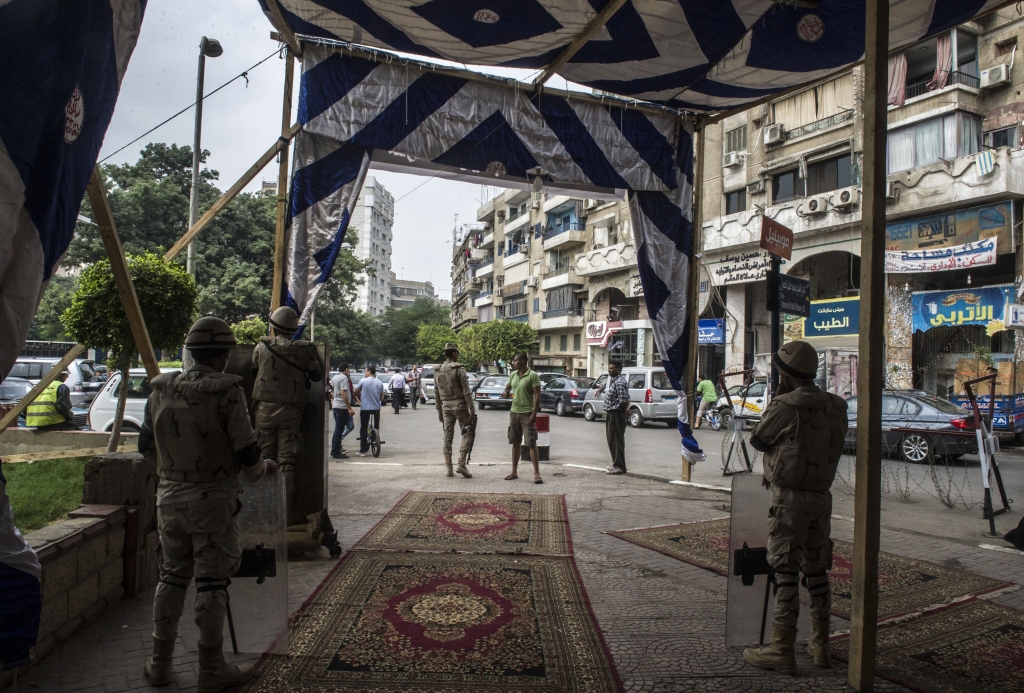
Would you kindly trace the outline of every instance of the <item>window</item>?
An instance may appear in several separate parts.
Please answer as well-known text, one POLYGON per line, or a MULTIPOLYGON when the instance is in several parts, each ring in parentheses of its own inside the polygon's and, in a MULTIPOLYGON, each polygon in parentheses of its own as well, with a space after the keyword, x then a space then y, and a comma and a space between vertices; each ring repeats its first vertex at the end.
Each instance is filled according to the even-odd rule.
POLYGON ((889 174, 935 163, 941 160, 950 160, 979 152, 981 142, 981 118, 965 112, 956 112, 949 115, 924 121, 889 133, 887 143, 887 170, 889 174))
POLYGON ((574 290, 572 286, 563 286, 546 292, 546 311, 552 311, 572 308, 575 304, 574 290))
POLYGON ((573 349, 578 352, 581 348, 581 335, 578 333, 573 336, 573 349))
POLYGON ((800 177, 798 169, 794 169, 789 171, 775 175, 773 179, 772 199, 773 203, 777 203, 793 199, 804 195, 804 180, 800 177))
POLYGON ((746 189, 743 188, 726 194, 726 215, 733 214, 746 210, 746 189))
POLYGON ((852 184, 851 154, 845 155, 808 165, 807 195, 815 195, 847 187, 852 184))
POLYGON ((995 57, 1012 54, 1017 45, 1017 37, 1014 36, 1004 40, 998 41, 995 45, 995 57))
POLYGON ((646 389, 646 374, 642 373, 628 374, 628 389, 646 389))
POLYGON ((568 336, 564 334, 560 336, 559 343, 559 352, 566 352, 568 348, 567 343, 568 336))
POLYGON ((746 152, 746 143, 747 127, 744 125, 727 132, 725 136, 725 153, 737 151, 746 152))
POLYGON ((1017 138, 1016 133, 1016 125, 1010 127, 988 132, 984 134, 984 145, 989 148, 1010 147, 1016 147, 1017 138))
MULTIPOLYGON (((127 397, 135 399, 147 399, 151 393, 151 389, 149 384, 148 377, 144 375, 130 375, 128 382, 127 397)), ((114 392, 113 388, 111 391, 114 392)))
POLYGON ((551 350, 551 337, 549 336, 545 336, 544 339, 544 351, 546 352, 550 352, 551 350))
POLYGON ((656 372, 652 372, 652 388, 660 390, 672 390, 674 389, 669 378, 665 372, 660 371, 656 372))
POLYGON ((533 313, 535 314, 540 312, 540 299, 538 298, 534 298, 533 301, 533 313))
POLYGON ((18 362, 12 367, 11 371, 8 375, 12 377, 28 379, 41 379, 42 375, 42 363, 34 363, 18 362))

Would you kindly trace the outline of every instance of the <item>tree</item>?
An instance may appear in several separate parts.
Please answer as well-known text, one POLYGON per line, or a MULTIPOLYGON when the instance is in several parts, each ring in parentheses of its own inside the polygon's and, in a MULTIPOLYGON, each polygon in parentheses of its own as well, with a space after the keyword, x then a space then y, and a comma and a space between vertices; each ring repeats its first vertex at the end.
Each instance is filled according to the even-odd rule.
POLYGON ((381 328, 379 345, 381 356, 393 358, 402 362, 410 362, 415 360, 417 351, 416 339, 420 325, 424 324, 443 325, 450 325, 450 311, 425 298, 417 298, 411 306, 401 309, 390 307, 378 318, 381 328))
POLYGON ((51 278, 45 293, 41 301, 28 335, 28 339, 55 341, 67 341, 71 339, 66 332, 60 318, 63 312, 70 306, 77 284, 77 278, 69 276, 55 274, 51 278))
MULTIPOLYGON (((61 321, 67 333, 77 342, 109 350, 115 365, 122 373, 117 408, 108 451, 115 450, 120 434, 131 364, 137 349, 109 262, 104 259, 96 262, 82 271, 71 304, 61 316, 61 321)), ((196 288, 192 278, 180 267, 166 263, 159 257, 151 253, 127 257, 127 262, 153 349, 176 350, 183 344, 187 332, 195 318, 196 288)))
POLYGON ((495 320, 476 326, 483 328, 480 338, 482 353, 485 361, 493 362, 500 361, 510 362, 516 353, 521 352, 529 353, 535 349, 538 338, 537 332, 526 323, 507 320, 495 320))
POLYGON ((460 361, 468 366, 471 370, 475 370, 480 363, 488 362, 488 359, 482 348, 482 337, 489 323, 482 323, 465 327, 457 333, 457 342, 460 353, 460 361))
POLYGON ((329 322, 322 321, 321 311, 318 302, 315 336, 317 342, 327 342, 331 349, 331 364, 336 366, 343 362, 351 364, 355 369, 364 364, 376 363, 379 359, 378 338, 380 326, 373 316, 367 313, 346 308, 333 311, 329 322))
POLYGON ((258 317, 253 317, 230 325, 238 342, 244 344, 256 344, 267 334, 268 324, 258 317))
POLYGON ((419 325, 416 338, 416 350, 419 357, 429 362, 438 362, 444 360, 444 350, 446 343, 456 343, 456 335, 454 331, 449 325, 439 324, 424 324, 419 325))

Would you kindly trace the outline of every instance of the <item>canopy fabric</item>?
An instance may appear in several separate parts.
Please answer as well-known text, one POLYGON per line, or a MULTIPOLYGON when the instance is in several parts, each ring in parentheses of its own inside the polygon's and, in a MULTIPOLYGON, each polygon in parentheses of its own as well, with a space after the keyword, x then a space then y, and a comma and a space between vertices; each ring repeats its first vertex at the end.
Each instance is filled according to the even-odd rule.
MULTIPOLYGON (((699 112, 717 112, 743 106, 770 95, 826 76, 860 61, 864 55, 865 0, 824 0, 813 10, 769 0, 630 0, 557 72, 566 79, 605 92, 699 112)), ((554 61, 609 0, 279 0, 283 16, 296 33, 468 64, 541 69, 554 61)), ((1002 0, 890 0, 890 49, 897 49, 952 28, 1006 2, 1002 0)))
POLYGON ((139 34, 146 0, 0 0, 0 94, 4 95, 0 115, 0 380, 9 372, 25 340, 46 283, 70 244, 84 193, 111 118, 120 85, 139 34))

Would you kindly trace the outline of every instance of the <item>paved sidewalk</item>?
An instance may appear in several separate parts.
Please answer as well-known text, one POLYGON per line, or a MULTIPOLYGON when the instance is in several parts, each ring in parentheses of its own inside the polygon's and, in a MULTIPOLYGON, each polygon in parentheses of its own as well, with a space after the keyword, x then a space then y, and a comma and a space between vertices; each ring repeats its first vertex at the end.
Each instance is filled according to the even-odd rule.
MULTIPOLYGON (((475 479, 446 478, 438 465, 385 466, 377 464, 331 463, 331 513, 345 549, 368 531, 408 490, 453 490, 483 492, 555 493, 566 495, 576 558, 598 622, 606 638, 626 691, 668 693, 680 691, 845 691, 846 666, 838 661, 832 670, 815 669, 806 653, 798 651, 799 677, 787 677, 757 670, 743 663, 741 649, 724 647, 726 578, 607 535, 608 530, 660 525, 726 516, 729 510, 729 494, 632 477, 612 477, 582 468, 543 466, 546 483, 538 487, 525 480, 505 483, 503 467, 474 467, 475 479)), ((151 593, 122 601, 21 677, 20 690, 34 693, 150 690, 141 671, 150 646, 151 593)), ((1024 581, 1024 556, 975 548, 964 544, 894 531, 882 531, 883 550, 939 562, 1007 580, 1024 581)), ((295 611, 336 563, 323 554, 289 564, 290 608, 295 611)), ((197 670, 196 655, 178 644, 174 684, 159 691, 195 691, 197 670)), ((835 537, 848 539, 852 536, 852 523, 838 518, 834 524, 835 537)), ((1001 595, 997 600, 1021 608, 1021 591, 1001 595)), ((879 679, 876 691, 905 691, 902 687, 879 679)))

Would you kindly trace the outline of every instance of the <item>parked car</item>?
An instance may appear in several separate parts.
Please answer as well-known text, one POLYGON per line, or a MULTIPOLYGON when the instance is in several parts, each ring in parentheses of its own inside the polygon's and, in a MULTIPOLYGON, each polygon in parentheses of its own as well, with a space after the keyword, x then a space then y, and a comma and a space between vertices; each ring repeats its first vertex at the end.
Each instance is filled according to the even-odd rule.
MULTIPOLYGON (((145 368, 130 369, 122 430, 129 432, 139 432, 144 421, 145 405, 151 390, 145 368)), ((93 401, 88 411, 87 422, 88 427, 95 431, 108 432, 112 429, 116 410, 121 373, 115 370, 111 375, 103 388, 93 401)), ((180 370, 178 369, 162 369, 162 373, 180 370)))
POLYGON ((421 403, 426 404, 434 399, 434 382, 435 366, 428 366, 424 365, 420 374, 420 390, 419 395, 421 403))
POLYGON ((391 373, 377 372, 376 378, 381 381, 383 385, 382 402, 381 401, 382 406, 388 404, 391 399, 391 387, 390 383, 394 374, 391 373))
MULTIPOLYGON (((677 395, 663 367, 631 367, 622 369, 622 374, 626 379, 630 395, 629 424, 637 429, 649 420, 661 421, 670 427, 675 427, 677 423, 677 395)), ((598 394, 598 390, 607 382, 608 374, 602 374, 587 392, 583 404, 583 413, 587 421, 594 421, 604 415, 603 405, 604 393, 598 394)))
MULTIPOLYGON (((885 391, 882 396, 882 449, 884 455, 916 463, 928 461, 931 455, 953 459, 978 452, 976 438, 972 436, 954 436, 894 430, 902 428, 925 429, 931 431, 974 432, 973 414, 960 407, 920 390, 885 391)), ((856 452, 857 396, 847 400, 849 427, 845 440, 846 450, 856 452)))
MULTIPOLYGON (((65 383, 70 389, 73 407, 87 407, 103 387, 104 383, 101 376, 97 375, 92 360, 86 359, 77 359, 68 365, 69 376, 65 383)), ((35 386, 42 378, 60 359, 56 358, 42 357, 35 358, 23 357, 17 359, 8 376, 29 380, 35 386)))
POLYGON ((722 418, 722 426, 728 430, 733 414, 741 412, 746 419, 759 420, 767 404, 767 382, 763 380, 756 380, 748 385, 737 385, 729 388, 729 394, 732 400, 733 410, 730 410, 728 400, 724 395, 720 397, 716 405, 722 418), (744 399, 744 390, 746 390, 746 396, 744 399))
POLYGON ((15 405, 26 395, 30 392, 33 386, 32 382, 26 379, 18 377, 9 377, 0 384, 0 405, 7 406, 15 405))
POLYGON ((484 378, 479 382, 474 391, 474 398, 477 403, 478 409, 483 410, 488 406, 501 407, 511 407, 512 399, 503 397, 504 390, 508 380, 508 376, 488 376, 484 378))
POLYGON ((540 409, 552 409, 559 417, 583 411, 583 400, 587 392, 594 383, 594 379, 585 377, 577 378, 566 376, 551 379, 541 387, 541 394, 540 409))

